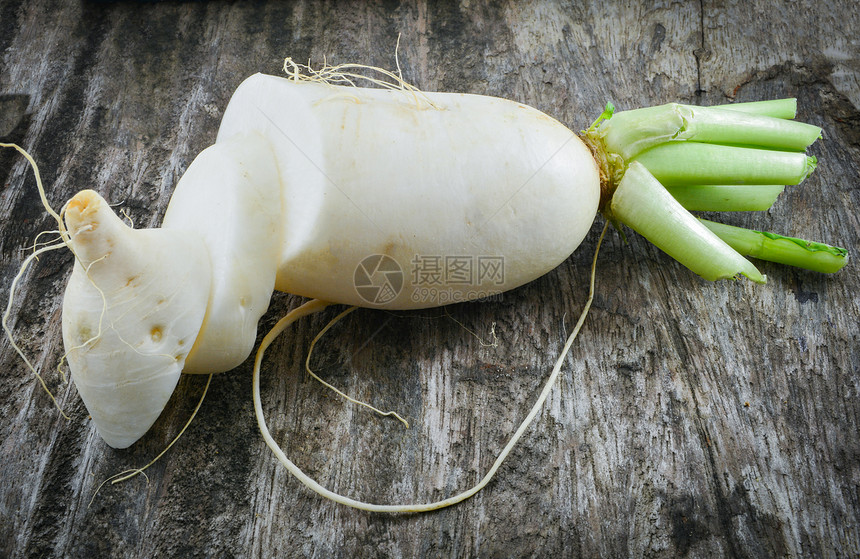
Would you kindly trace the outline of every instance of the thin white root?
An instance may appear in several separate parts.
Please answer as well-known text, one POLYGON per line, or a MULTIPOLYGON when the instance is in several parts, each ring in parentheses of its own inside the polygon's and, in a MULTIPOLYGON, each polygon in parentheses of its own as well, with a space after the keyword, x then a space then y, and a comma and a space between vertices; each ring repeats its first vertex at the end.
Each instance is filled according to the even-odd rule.
POLYGON ((374 512, 403 513, 428 512, 453 505, 472 497, 488 484, 543 406, 560 372, 562 366, 586 318, 593 300, 597 257, 608 226, 607 221, 598 240, 592 263, 590 276, 589 295, 578 320, 566 342, 539 397, 524 420, 499 455, 489 470, 477 485, 459 494, 443 500, 424 504, 402 505, 383 505, 368 503, 352 499, 330 491, 308 476, 289 460, 270 434, 263 415, 259 387, 260 368, 265 350, 285 328, 300 318, 325 308, 329 303, 317 300, 312 300, 292 311, 282 318, 264 338, 256 355, 253 373, 253 400, 259 428, 267 444, 281 463, 302 483, 316 493, 335 502, 358 509, 374 512))
POLYGON ((57 229, 52 231, 43 231, 37 234, 32 245, 27 249, 30 250, 35 251, 43 247, 53 245, 57 243, 62 244, 62 239, 61 235, 58 239, 53 239, 49 241, 38 241, 44 235, 60 235, 60 233, 57 229))
POLYGON ((134 228, 134 222, 130 215, 129 214, 126 208, 122 208, 120 211, 121 215, 128 221, 128 225, 130 228, 134 228))
POLYGON ((400 83, 406 83, 403 81, 403 77, 399 61, 399 50, 401 35, 401 33, 398 33, 397 39, 395 47, 395 62, 397 70, 397 75, 399 79, 400 83))
POLYGON ((475 332, 467 327, 451 315, 446 306, 445 310, 446 316, 457 324, 467 332, 476 338, 481 346, 496 348, 499 344, 497 336, 495 332, 496 322, 491 323, 490 335, 492 339, 492 342, 485 341, 475 332))
POLYGON ((403 424, 408 430, 409 426, 409 422, 396 412, 392 411, 388 411, 384 412, 373 406, 364 402, 355 399, 349 396, 340 390, 322 379, 316 374, 312 370, 310 366, 311 355, 316 344, 328 330, 344 317, 358 308, 353 306, 340 313, 329 322, 315 337, 311 342, 305 364, 305 368, 307 373, 316 380, 348 401, 355 404, 365 407, 382 416, 392 416, 403 424))
POLYGON ((395 54, 395 60, 397 67, 397 73, 379 67, 361 64, 348 63, 331 66, 324 60, 323 65, 318 69, 314 69, 308 64, 298 63, 288 56, 284 62, 283 69, 288 78, 296 82, 307 82, 324 84, 357 87, 356 80, 363 80, 382 88, 404 92, 411 97, 419 109, 423 108, 422 103, 430 108, 440 109, 421 90, 403 79, 397 53, 400 38, 399 34, 395 54), (363 71, 379 74, 381 78, 359 73, 363 71))
MULTIPOLYGON (((54 395, 48 387, 44 379, 36 369, 15 340, 11 329, 8 323, 11 313, 12 305, 18 285, 24 274, 29 264, 41 254, 47 252, 58 249, 63 248, 65 244, 57 244, 43 247, 35 251, 25 259, 18 273, 14 278, 10 287, 9 297, 7 303, 5 311, 2 317, 2 325, 11 346, 16 351, 32 374, 36 377, 41 385, 63 417, 68 420, 71 418, 65 413, 54 395)), ((66 375, 62 375, 64 380, 66 375)))
POLYGON ((16 144, 12 143, 0 143, 0 147, 9 147, 18 151, 28 162, 33 170, 34 175, 41 201, 47 212, 57 221, 61 237, 67 243, 70 238, 61 217, 51 206, 47 199, 46 193, 43 185, 38 167, 32 156, 25 150, 16 144))
POLYGON ((125 470, 107 478, 98 486, 89 503, 88 508, 91 506, 102 487, 109 482, 115 484, 132 478, 138 475, 143 475, 148 485, 149 480, 144 471, 151 466, 163 456, 179 439, 191 424, 200 408, 205 398, 213 376, 213 374, 209 374, 202 394, 191 415, 183 427, 179 432, 171 441, 157 456, 144 466, 139 468, 125 470))
MULTIPOLYGON (((11 315, 11 310, 18 284, 22 278, 28 266, 33 260, 37 260, 40 254, 65 247, 70 248, 70 238, 62 218, 65 205, 59 214, 53 209, 48 201, 39 170, 34 158, 25 150, 16 144, 12 143, 0 143, 0 147, 6 147, 15 149, 26 159, 33 171, 41 201, 45 209, 58 222, 58 231, 41 232, 36 238, 33 247, 33 253, 24 260, 10 287, 9 296, 2 320, 2 326, 11 345, 38 380, 43 388, 59 411, 64 419, 71 419, 62 409, 54 394, 51 392, 43 378, 37 371, 15 340, 8 322, 11 315), (53 233, 59 234, 60 240, 54 244, 48 244, 39 248, 38 240, 41 235, 53 233)), ((61 379, 66 383, 65 374, 60 371, 61 379)))

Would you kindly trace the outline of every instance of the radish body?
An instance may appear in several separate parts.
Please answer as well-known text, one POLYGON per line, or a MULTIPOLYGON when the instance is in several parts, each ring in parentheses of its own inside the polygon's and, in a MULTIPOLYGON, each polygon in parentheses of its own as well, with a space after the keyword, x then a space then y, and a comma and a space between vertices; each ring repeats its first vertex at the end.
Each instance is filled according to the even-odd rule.
POLYGON ((215 148, 255 132, 269 141, 280 174, 281 242, 275 287, 282 291, 344 304, 401 309, 421 308, 477 298, 479 292, 508 290, 535 279, 562 263, 582 241, 596 214, 599 195, 598 169, 587 147, 565 126, 535 109, 511 101, 475 95, 430 93, 417 98, 409 92, 294 82, 287 79, 257 74, 244 81, 234 94, 223 117, 215 148), (474 268, 472 281, 442 285, 450 301, 427 300, 416 292, 420 282, 409 282, 415 256, 440 259, 462 257, 474 264, 479 256, 504 258, 503 276, 481 284, 474 268), (355 269, 367 256, 387 255, 397 263, 406 277, 401 291, 393 299, 375 304, 355 291, 355 269))
POLYGON ((561 123, 530 107, 498 98, 449 93, 427 94, 304 83, 258 74, 241 83, 226 110, 216 143, 198 156, 178 184, 160 230, 133 231, 116 218, 95 217, 113 213, 96 193, 86 198, 92 211, 66 213, 71 245, 78 257, 64 303, 64 340, 73 377, 100 433, 110 446, 125 447, 144 434, 166 404, 180 371, 206 373, 228 371, 247 359, 256 338, 256 325, 275 289, 331 302, 391 309, 423 308, 474 299, 512 289, 543 275, 567 258, 583 240, 596 214, 600 189, 598 169, 587 146, 561 123), (371 297, 361 289, 362 272, 371 281, 397 276, 383 297, 371 297), (422 279, 412 275, 427 262, 440 267, 422 279), (101 222, 111 222, 110 234, 127 241, 114 246, 101 222), (482 274, 481 263, 490 261, 492 273, 482 274), (126 412, 146 407, 149 413, 126 412), (384 260, 387 269, 373 267, 384 260))

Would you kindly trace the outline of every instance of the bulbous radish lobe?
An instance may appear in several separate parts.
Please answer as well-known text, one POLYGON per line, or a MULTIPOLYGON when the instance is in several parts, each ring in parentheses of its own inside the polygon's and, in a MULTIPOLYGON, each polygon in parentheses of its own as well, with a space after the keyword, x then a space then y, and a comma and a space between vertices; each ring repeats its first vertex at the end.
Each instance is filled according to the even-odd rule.
POLYGON ((218 143, 201 152, 183 176, 172 197, 163 222, 163 228, 186 231, 200 237, 209 249, 212 267, 212 283, 209 302, 203 324, 183 372, 207 374, 231 370, 243 362, 251 352, 256 339, 257 323, 267 309, 274 289, 283 215, 279 174, 269 142, 258 133, 249 132, 218 143))
POLYGON ((101 437, 113 448, 126 448, 150 428, 170 398, 202 323, 209 297, 211 269, 207 248, 201 239, 192 233, 165 229, 131 229, 116 216, 102 197, 92 190, 84 190, 71 200, 64 215, 76 261, 65 295, 62 316, 63 340, 72 377, 101 437))
POLYGON ((283 203, 282 238, 275 288, 286 292, 343 304, 403 309, 435 306, 513 289, 546 273, 568 258, 588 232, 596 214, 599 196, 599 173, 589 149, 565 125, 533 108, 507 100, 483 96, 446 93, 423 93, 306 83, 258 74, 247 78, 236 90, 223 116, 217 143, 254 130, 268 140, 280 170, 283 203), (384 254, 397 262, 403 275, 402 289, 393 299, 370 301, 356 290, 356 271, 366 258, 384 254), (450 261, 470 266, 471 277, 457 277, 440 285, 412 280, 417 263, 440 262, 443 267, 450 261), (479 260, 494 261, 502 273, 482 279, 479 260), (446 297, 427 297, 427 284, 446 297))

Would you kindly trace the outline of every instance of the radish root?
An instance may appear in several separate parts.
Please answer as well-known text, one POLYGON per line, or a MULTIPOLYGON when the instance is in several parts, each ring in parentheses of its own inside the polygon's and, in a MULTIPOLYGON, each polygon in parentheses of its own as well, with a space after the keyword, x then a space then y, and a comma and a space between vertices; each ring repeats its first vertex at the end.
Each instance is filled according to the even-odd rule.
POLYGON ((381 505, 356 500, 328 490, 306 474, 291 461, 280 448, 268 429, 262 409, 260 394, 260 372, 262 360, 265 352, 277 336, 296 320, 326 308, 330 303, 314 299, 291 311, 277 323, 262 341, 256 355, 253 372, 253 397, 255 412, 259 428, 266 443, 286 469, 308 488, 320 495, 340 504, 371 512, 404 513, 426 512, 443 508, 459 503, 473 496, 487 485, 542 408, 551 391, 572 346, 587 316, 594 297, 596 264, 599 251, 609 223, 607 220, 597 242, 590 272, 589 294, 578 320, 552 370, 539 397, 524 420, 498 456, 489 470, 476 486, 449 498, 431 503, 404 505, 381 505))
MULTIPOLYGON (((25 157, 33 171, 41 201, 45 209, 58 222, 58 231, 42 232, 37 236, 33 246, 33 252, 23 262, 10 287, 9 295, 6 307, 2 317, 2 326, 12 347, 16 351, 32 374, 37 378, 42 387, 64 419, 69 420, 69 416, 65 413, 54 395, 48 387, 44 379, 38 372, 15 340, 8 322, 10 317, 15 294, 19 283, 23 277, 29 264, 34 260, 38 260, 39 255, 65 247, 70 248, 70 238, 63 221, 62 216, 65 211, 65 205, 59 215, 48 202, 38 166, 32 156, 25 150, 16 144, 12 143, 0 143, 0 147, 8 147, 16 150, 25 157), (47 244, 38 248, 39 244, 38 240, 41 234, 60 234, 60 239, 52 244, 47 244)), ((65 374, 60 371, 61 380, 66 383, 65 374)))
MULTIPOLYGON (((25 259, 18 273, 13 280, 10 289, 9 297, 5 311, 2 318, 2 326, 12 347, 19 355, 29 370, 38 380, 42 387, 65 420, 71 419, 64 411, 42 376, 36 369, 22 349, 15 340, 8 322, 11 315, 12 304, 17 287, 25 272, 29 264, 41 254, 47 252, 61 248, 65 245, 59 244, 57 245, 51 245, 38 249, 25 259)), ((60 371, 64 383, 65 381, 65 375, 60 371)))
POLYGON ((497 336, 495 332, 496 323, 494 321, 491 325, 490 334, 492 341, 488 342, 484 340, 475 332, 467 327, 461 322, 452 316, 446 306, 445 311, 446 316, 467 332, 476 338, 482 347, 489 347, 496 348, 499 344, 497 336))
POLYGON ((310 345, 305 363, 306 372, 317 381, 350 402, 365 407, 382 416, 392 416, 399 421, 404 424, 407 429, 410 427, 408 421, 395 411, 386 411, 384 412, 369 404, 358 400, 351 397, 321 378, 311 369, 310 364, 311 357, 316 344, 328 330, 343 318, 359 307, 353 306, 347 309, 336 316, 315 336, 310 345))
POLYGON ((400 34, 398 36, 395 52, 396 73, 376 66, 352 63, 347 63, 330 66, 324 58, 322 67, 316 70, 310 65, 310 61, 306 64, 297 63, 290 56, 284 60, 283 69, 288 78, 296 82, 302 82, 321 83, 334 86, 343 85, 358 87, 355 81, 362 80, 383 88, 408 93, 415 103, 418 109, 427 108, 441 109, 435 104, 418 88, 403 79, 398 56, 400 34), (381 77, 359 73, 363 71, 381 75, 381 77))

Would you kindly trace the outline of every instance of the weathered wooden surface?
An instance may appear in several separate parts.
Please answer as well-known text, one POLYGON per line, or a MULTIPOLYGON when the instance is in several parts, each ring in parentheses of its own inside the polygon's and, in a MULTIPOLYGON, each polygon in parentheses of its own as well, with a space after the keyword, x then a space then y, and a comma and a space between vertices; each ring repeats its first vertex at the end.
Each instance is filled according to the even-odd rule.
MULTIPOLYGON (((333 504, 307 491, 278 465, 257 432, 250 398, 250 364, 215 378, 197 419, 177 445, 141 478, 94 492, 104 478, 152 459, 181 428, 201 393, 205 378, 184 378, 155 428, 130 450, 114 451, 98 438, 74 389, 50 371, 62 354, 59 327, 61 293, 72 262, 68 253, 47 254, 29 274, 9 320, 21 345, 43 371, 71 420, 63 420, 4 339, 0 345, 0 556, 7 557, 542 557, 643 556, 656 557, 856 557, 860 552, 860 360, 857 329, 860 301, 855 263, 831 277, 761 263, 770 283, 702 281, 633 234, 627 244, 611 232, 600 257, 595 306, 544 411, 487 489, 462 505, 431 514, 408 516, 369 514, 333 504)), ((823 126, 825 139, 811 149, 822 164, 801 188, 790 188, 769 213, 726 216, 725 221, 840 243, 857 257, 860 153, 860 15, 854 2, 704 2, 565 5, 539 2, 491 7, 473 0, 458 5, 270 3, 87 3, 7 0, 0 3, 0 134, 27 147, 39 162, 52 201, 58 206, 80 188, 93 187, 124 207, 138 226, 158 225, 175 183, 196 154, 213 142, 222 111, 238 82, 255 71, 278 73, 283 57, 392 66, 397 33, 404 76, 424 89, 492 94, 532 104, 578 130, 587 125, 610 99, 621 109, 676 100, 706 104, 797 95, 802 119, 823 126)), ((492 303, 452 306, 445 312, 356 312, 327 335, 314 359, 321 374, 351 394, 400 411, 413 420, 411 430, 344 403, 300 372, 310 340, 336 311, 304 320, 273 345, 263 378, 264 403, 273 433, 297 464, 332 490, 379 503, 410 502, 446 497, 479 480, 535 398, 587 294, 587 269, 601 220, 578 252, 549 275, 492 303), (486 340, 494 322, 499 344, 486 348, 471 331, 486 340)), ((0 151, 0 295, 5 301, 12 278, 38 232, 53 227, 39 204, 31 172, 13 151, 0 151)), ((277 295, 261 326, 269 326, 299 299, 277 295)))

